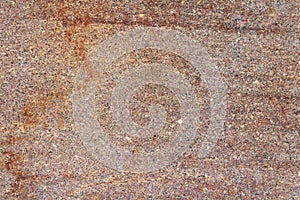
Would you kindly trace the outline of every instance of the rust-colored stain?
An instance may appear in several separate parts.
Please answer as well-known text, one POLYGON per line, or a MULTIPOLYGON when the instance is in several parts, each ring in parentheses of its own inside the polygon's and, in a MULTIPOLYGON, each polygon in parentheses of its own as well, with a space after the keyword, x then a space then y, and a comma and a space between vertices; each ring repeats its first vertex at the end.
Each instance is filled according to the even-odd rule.
MULTIPOLYGON (((99 25, 106 24, 120 26, 139 26, 137 25, 156 27, 162 26, 169 27, 182 27, 189 30, 200 29, 210 29, 229 33, 236 32, 245 32, 254 31, 258 34, 268 34, 272 33, 279 34, 288 33, 287 27, 279 27, 277 22, 272 22, 258 26, 251 26, 251 19, 255 21, 258 16, 251 10, 245 10, 243 4, 232 4, 229 8, 226 2, 221 2, 217 3, 202 1, 183 1, 155 2, 151 1, 137 2, 131 4, 119 2, 95 1, 92 3, 85 1, 80 1, 65 0, 61 1, 40 1, 37 5, 39 14, 42 18, 56 20, 61 22, 64 28, 64 36, 67 43, 75 48, 75 52, 74 56, 77 61, 85 61, 87 52, 86 45, 86 41, 79 39, 75 35, 79 33, 84 35, 91 25, 99 25), (235 15, 240 16, 238 20, 235 19, 235 15), (211 21, 207 24, 207 17, 211 21), (195 9, 192 11, 188 10, 191 8, 195 9)), ((265 21, 269 21, 276 11, 271 5, 263 14, 270 17, 265 17, 265 21)))
POLYGON ((31 102, 27 102, 24 107, 21 115, 20 120, 23 125, 22 128, 26 130, 29 127, 35 126, 43 124, 43 125, 47 126, 47 111, 53 109, 54 109, 54 112, 51 112, 51 117, 55 118, 56 120, 56 124, 59 129, 62 129, 64 125, 64 119, 63 115, 64 115, 63 111, 67 109, 67 96, 71 93, 70 89, 66 91, 62 89, 59 90, 61 91, 57 91, 50 93, 47 97, 43 96, 38 98, 31 102))
MULTIPOLYGON (((98 191, 97 187, 101 185, 101 189, 126 184, 127 191, 140 190, 148 187, 148 183, 139 185, 138 181, 156 180, 158 186, 166 190, 183 191, 184 186, 191 183, 188 178, 195 181, 198 186, 188 185, 195 191, 208 194, 210 198, 219 199, 225 190, 227 196, 233 196, 247 192, 249 188, 266 194, 271 187, 276 189, 270 193, 271 197, 283 198, 284 193, 291 193, 292 183, 296 180, 297 174, 295 149, 299 148, 299 144, 291 144, 297 139, 291 139, 291 132, 297 133, 299 109, 290 105, 296 105, 297 98, 286 96, 280 87, 286 87, 286 78, 280 82, 272 83, 270 87, 279 91, 282 98, 278 98, 272 94, 270 98, 262 94, 261 100, 257 96, 247 99, 250 94, 241 92, 241 96, 229 96, 230 105, 229 110, 236 112, 229 114, 228 123, 233 127, 228 129, 228 134, 225 139, 220 141, 220 146, 216 146, 216 157, 225 160, 219 162, 211 158, 195 164, 201 164, 203 171, 214 170, 223 173, 223 177, 193 177, 196 173, 189 175, 183 175, 179 178, 175 176, 178 172, 174 171, 158 174, 164 176, 166 173, 167 178, 159 177, 155 174, 144 177, 140 175, 118 176, 113 176, 105 181, 93 182, 85 187, 84 183, 72 192, 72 187, 68 193, 78 194, 95 188, 97 194, 92 193, 86 198, 106 198, 102 190, 98 191), (264 153, 275 155, 282 153, 291 154, 289 160, 280 160, 270 159, 262 162, 264 153), (246 130, 255 137, 254 143, 251 138, 237 142, 242 137, 237 134, 246 130), (259 182, 254 179, 254 172, 261 170, 264 176, 259 182), (242 107, 251 101, 259 104, 254 108, 242 107), (246 169, 249 173, 239 172, 246 177, 241 177, 233 171, 237 169, 241 170, 246 169), (283 140, 287 140, 290 149, 284 149, 283 140), (242 162, 232 155, 243 158, 251 163, 242 162), (271 136, 277 136, 277 140, 269 140, 271 136), (271 127, 265 131, 263 127, 271 127), (283 170, 290 174, 286 176, 283 170), (236 103, 242 104, 240 108, 236 103), (271 147, 277 145, 278 149, 271 147), (261 108, 261 112, 256 111, 261 108)), ((75 70, 87 57, 87 50, 92 46, 92 42, 105 37, 90 34, 93 30, 102 26, 111 25, 121 30, 126 26, 149 26, 156 27, 165 26, 171 28, 179 27, 188 30, 205 29, 220 32, 225 34, 236 33, 246 34, 250 32, 256 35, 268 35, 281 41, 298 30, 292 22, 296 23, 300 17, 294 12, 286 12, 283 17, 267 2, 259 1, 255 2, 267 4, 263 10, 249 8, 241 3, 229 3, 225 1, 216 3, 209 1, 170 1, 165 3, 160 1, 125 1, 113 1, 61 0, 57 1, 45 0, 38 0, 33 3, 21 5, 24 10, 15 10, 21 15, 13 15, 21 25, 23 11, 29 21, 39 19, 46 21, 57 22, 57 31, 46 36, 46 40, 63 40, 67 46, 61 51, 72 50, 71 61, 75 70)), ((43 86, 39 87, 31 97, 18 112, 17 122, 11 122, 0 141, 1 152, 0 169, 12 175, 14 180, 7 184, 11 184, 4 193, 8 197, 22 199, 37 199, 36 195, 29 193, 37 191, 40 181, 49 179, 48 175, 35 174, 31 169, 31 156, 40 156, 30 144, 27 151, 22 151, 22 145, 40 141, 34 135, 36 130, 43 131, 50 127, 59 130, 72 126, 66 122, 71 110, 69 98, 72 89, 54 79, 55 89, 42 93, 43 86)), ((78 168, 70 169, 60 169, 59 179, 80 179, 74 171, 78 168)), ((90 63, 86 62, 84 68, 90 78, 99 75, 90 67, 90 63)), ((192 166, 195 159, 191 158, 184 161, 181 165, 180 171, 184 172, 186 166, 192 166)), ((46 57, 54 52, 44 52, 43 56, 38 55, 40 60, 51 63, 52 57, 46 57)), ((251 89, 252 86, 245 85, 246 77, 235 77, 240 80, 239 84, 251 89)), ((284 69, 285 59, 281 59, 280 74, 284 69)), ((296 61, 290 73, 294 76, 297 65, 296 61)), ((68 64, 69 60, 63 60, 60 67, 64 67, 68 64)), ((85 180, 94 181, 93 174, 85 180)), ((114 30, 111 29, 104 34, 113 34, 114 30)), ((45 40, 38 40, 41 48, 45 40)), ((230 73, 227 77, 230 83, 232 77, 230 73)), ((266 93, 271 92, 263 88, 261 90, 266 93)), ((152 141, 156 141, 158 137, 154 136, 152 141)), ((70 59, 63 55, 61 59, 70 59)), ((270 60, 269 64, 277 65, 270 60)), ((273 59, 272 55, 264 55, 273 59)), ((138 195, 137 199, 145 198, 138 195)), ((295 87, 291 85, 290 91, 295 87)), ((135 59, 131 63, 137 63, 135 59)), ((17 71, 22 75, 23 71, 17 71)), ((102 176, 100 171, 97 175, 102 176)))
MULTIPOLYGON (((131 3, 100 1, 93 1, 93 3, 87 3, 87 1, 77 1, 65 0, 60 2, 46 1, 40 2, 40 14, 44 17, 51 17, 63 22, 64 26, 87 26, 91 24, 101 24, 128 25, 132 26, 136 25, 151 26, 179 26, 189 28, 200 28, 202 27, 213 28, 217 30, 223 29, 229 31, 242 28, 237 21, 232 19, 232 13, 240 14, 242 17, 246 17, 249 19, 245 20, 241 19, 240 21, 244 21, 249 27, 244 27, 249 30, 264 31, 267 27, 258 28, 250 27, 249 18, 256 18, 258 15, 251 10, 246 10, 244 4, 232 4, 229 6, 224 2, 220 2, 216 3, 207 1, 178 1, 160 2, 148 1, 131 3), (205 24, 200 21, 209 15, 211 19, 211 25, 205 24), (193 8, 193 10, 189 10, 189 8, 193 8), (230 24, 226 22, 233 22, 230 24)), ((269 5, 269 9, 260 14, 272 15, 276 11, 273 7, 269 5)), ((277 25, 275 23, 270 25, 277 25)))
MULTIPOLYGON (((22 146, 24 142, 28 142, 32 143, 35 139, 33 134, 29 134, 30 129, 34 130, 33 129, 40 126, 44 128, 48 128, 49 115, 56 120, 56 125, 58 129, 62 129, 65 125, 65 115, 64 111, 66 111, 68 105, 67 102, 67 96, 71 93, 70 89, 59 88, 55 91, 48 94, 48 96, 44 96, 38 97, 32 101, 26 102, 20 115, 20 121, 18 122, 18 126, 21 131, 21 133, 10 134, 1 141, 0 145, 3 149, 2 153, 2 158, 0 164, 0 168, 2 168, 6 171, 14 176, 15 180, 10 187, 9 191, 5 191, 12 196, 21 197, 25 195, 27 199, 28 197, 35 198, 28 193, 28 182, 34 182, 37 178, 41 178, 40 176, 29 174, 31 173, 24 170, 24 166, 27 166, 30 158, 29 159, 30 154, 17 150, 22 146)), ((17 132, 17 130, 12 131, 17 132)))
POLYGON ((36 177, 35 176, 31 176, 29 173, 22 170, 24 165, 25 165, 26 156, 29 156, 25 154, 23 154, 14 150, 14 147, 20 143, 24 140, 25 140, 25 137, 20 136, 16 136, 10 135, 6 140, 2 140, 0 144, 4 149, 5 150, 1 152, 3 157, 0 163, 0 167, 5 169, 8 172, 12 174, 15 178, 15 180, 6 192, 12 196, 21 196, 22 192, 26 194, 26 181, 34 181, 36 177))
POLYGON ((23 111, 24 123, 23 127, 25 130, 28 126, 32 125, 35 125, 41 123, 41 120, 42 116, 40 115, 44 115, 44 114, 40 112, 44 112, 46 105, 46 99, 41 99, 37 101, 39 102, 27 102, 27 103, 23 109, 23 111))

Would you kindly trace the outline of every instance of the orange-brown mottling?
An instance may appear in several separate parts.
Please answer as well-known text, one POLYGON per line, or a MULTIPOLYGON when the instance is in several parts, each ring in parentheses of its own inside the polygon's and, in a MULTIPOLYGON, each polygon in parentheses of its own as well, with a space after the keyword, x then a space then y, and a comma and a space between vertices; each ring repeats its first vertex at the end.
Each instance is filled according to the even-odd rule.
MULTIPOLYGON (((261 1, 238 1, 234 2, 220 1, 111 1, 105 0, 89 1, 85 0, 31 1, 2 1, 0 9, 0 163, 0 199, 84 199, 273 199, 299 199, 297 184, 299 180, 299 83, 300 29, 299 22, 300 4, 296 1, 285 2, 261 1), (189 64, 172 54, 153 50, 130 52, 111 66, 103 76, 94 71, 87 60, 89 51, 100 42, 117 32, 130 29, 136 26, 166 27, 179 30, 197 40, 203 45, 219 67, 221 75, 228 86, 227 97, 228 107, 224 132, 211 153, 206 157, 201 159, 197 157, 201 137, 192 142, 191 147, 180 159, 163 169, 147 173, 121 173, 106 167, 90 156, 75 130, 72 112, 72 95, 75 77, 79 69, 85 69, 90 77, 99 78, 98 93, 104 92, 104 97, 99 98, 98 110, 109 113, 109 108, 102 100, 107 99, 114 83, 109 83, 107 91, 102 91, 101 82, 115 72, 146 62, 173 62, 178 70, 187 76, 191 75, 194 87, 202 86, 189 64)), ((98 117, 116 144, 125 145, 129 144, 114 134, 110 115, 106 114, 106 122, 100 114, 98 117)), ((198 95, 202 100, 205 107, 209 99, 205 89, 201 89, 198 95)), ((139 121, 144 113, 132 111, 132 115, 139 121)), ((131 149, 137 152, 140 148, 147 145, 140 143, 131 149)), ((153 136, 152 144, 159 143, 160 136, 153 136)), ((200 127, 200 133, 208 127, 200 127)), ((205 113, 205 121, 210 117, 205 113)))

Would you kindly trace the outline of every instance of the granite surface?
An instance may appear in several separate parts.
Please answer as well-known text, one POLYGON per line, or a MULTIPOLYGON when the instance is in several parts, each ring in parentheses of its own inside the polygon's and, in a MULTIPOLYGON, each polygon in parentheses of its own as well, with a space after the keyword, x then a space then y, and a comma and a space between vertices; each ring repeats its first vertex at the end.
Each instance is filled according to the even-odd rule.
MULTIPOLYGON (((41 1, 15 1, 1 0, 0 17, 0 199, 299 199, 299 166, 300 100, 299 96, 300 74, 300 7, 299 1, 166 1, 89 1, 83 0, 41 1), (129 115, 140 128, 151 124, 153 115, 166 121, 162 129, 156 130, 158 123, 149 131, 150 136, 129 135, 119 126, 113 111, 118 111, 122 96, 115 99, 115 104, 111 103, 111 97, 124 74, 135 68, 141 76, 144 68, 137 68, 148 63, 172 66, 194 89, 201 114, 195 131, 196 135, 182 152, 175 152, 182 143, 178 143, 170 150, 164 152, 168 159, 165 163, 143 168, 132 160, 124 161, 128 166, 112 163, 117 157, 113 154, 110 160, 92 150, 80 131, 80 124, 76 114, 76 93, 85 94, 86 89, 78 89, 76 81, 80 80, 83 87, 90 84, 89 78, 96 80, 93 99, 96 108, 93 116, 107 138, 116 146, 126 148, 131 155, 143 155, 138 152, 163 150, 174 137, 182 124, 181 101, 175 91, 166 86, 154 83, 142 85, 134 90, 128 102, 129 115), (149 28, 153 30, 173 30, 180 35, 173 43, 185 36, 198 43, 208 54, 225 87, 226 105, 216 107, 226 111, 222 130, 206 155, 199 156, 203 150, 202 144, 211 126, 217 118, 210 118, 213 106, 210 102, 215 98, 204 74, 198 73, 190 60, 173 52, 153 48, 137 49, 127 52, 117 59, 101 74, 94 69, 92 59, 101 59, 91 55, 95 52, 113 57, 113 53, 101 49, 98 45, 119 33, 132 31, 137 28, 149 28)), ((214 74, 208 74, 212 79, 214 74)))

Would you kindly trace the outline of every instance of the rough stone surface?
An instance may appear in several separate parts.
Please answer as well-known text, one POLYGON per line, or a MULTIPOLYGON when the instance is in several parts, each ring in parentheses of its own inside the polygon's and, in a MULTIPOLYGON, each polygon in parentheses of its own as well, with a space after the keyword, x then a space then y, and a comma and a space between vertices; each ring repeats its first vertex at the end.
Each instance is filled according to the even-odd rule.
POLYGON ((298 1, 285 2, 269 1, 156 1, 73 1, 69 0, 59 1, 9 1, 3 0, 0 4, 0 193, 0 199, 267 199, 299 199, 299 160, 300 106, 299 102, 300 48, 300 5, 298 1), (227 107, 224 128, 212 151, 202 159, 198 157, 201 142, 208 128, 210 108, 209 104, 210 96, 207 86, 188 61, 173 53, 154 49, 145 49, 129 52, 114 62, 106 72, 99 77, 95 98, 97 104, 96 119, 114 144, 128 148, 132 152, 138 152, 142 149, 151 150, 158 146, 162 146, 172 138, 172 132, 181 125, 178 98, 166 87, 148 84, 136 90, 129 104, 130 115, 137 124, 144 126, 149 124, 152 111, 149 105, 154 102, 164 106, 166 112, 164 117, 170 125, 157 135, 153 134, 150 139, 132 138, 120 132, 107 102, 121 73, 130 68, 139 66, 144 63, 156 63, 172 65, 196 88, 195 93, 198 98, 202 116, 198 129, 199 134, 184 153, 176 160, 165 167, 154 171, 142 173, 120 172, 104 165, 92 156, 76 131, 73 115, 72 97, 78 70, 82 67, 93 74, 85 64, 96 45, 118 32, 132 29, 138 27, 164 28, 177 30, 198 41, 206 50, 214 62, 227 86, 227 107))

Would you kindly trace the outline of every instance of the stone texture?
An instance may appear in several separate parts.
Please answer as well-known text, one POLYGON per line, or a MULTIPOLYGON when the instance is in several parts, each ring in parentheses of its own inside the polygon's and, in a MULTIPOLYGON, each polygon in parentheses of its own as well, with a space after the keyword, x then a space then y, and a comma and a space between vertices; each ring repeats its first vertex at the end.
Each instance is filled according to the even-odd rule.
MULTIPOLYGON (((300 45, 300 6, 297 1, 287 2, 251 1, 236 2, 200 1, 136 1, 38 1, 2 1, 0 9, 0 140, 0 199, 136 199, 299 199, 299 119, 300 107, 299 103, 300 45), (103 165, 92 157, 87 151, 75 129, 72 111, 72 94, 76 75, 95 45, 117 32, 131 29, 136 26, 157 27, 165 27, 178 30, 196 40, 206 49, 217 65, 222 76, 227 85, 227 114, 223 132, 212 152, 204 158, 197 157, 203 134, 196 139, 191 146, 179 159, 162 169, 153 172, 143 173, 118 172, 103 165)), ((183 74, 190 77, 191 82, 200 89, 197 94, 202 103, 204 116, 208 115, 209 111, 207 90, 205 84, 191 68, 189 63, 177 55, 152 49, 147 49, 128 53, 118 60, 102 78, 108 79, 130 67, 149 62, 172 63, 183 74)), ((99 108, 97 112, 106 114, 97 116, 99 122, 106 128, 107 134, 116 144, 126 145, 133 151, 138 151, 144 144, 139 141, 131 141, 115 133, 117 129, 104 101, 114 86, 114 80, 107 81, 107 90, 98 90, 96 97, 99 108)), ((166 102, 175 101, 171 94, 160 87, 155 94, 152 87, 141 88, 140 95, 149 94, 148 98, 133 97, 131 114, 138 123, 147 125, 147 105, 144 110, 139 102, 155 99, 153 95, 164 94, 155 101, 166 102)), ((164 143, 164 137, 159 135, 144 145, 146 147, 164 143)), ((198 132, 205 133, 207 117, 204 117, 198 132)), ((176 121, 177 114, 167 116, 170 122, 176 121)), ((177 111, 176 103, 167 109, 177 111)))

